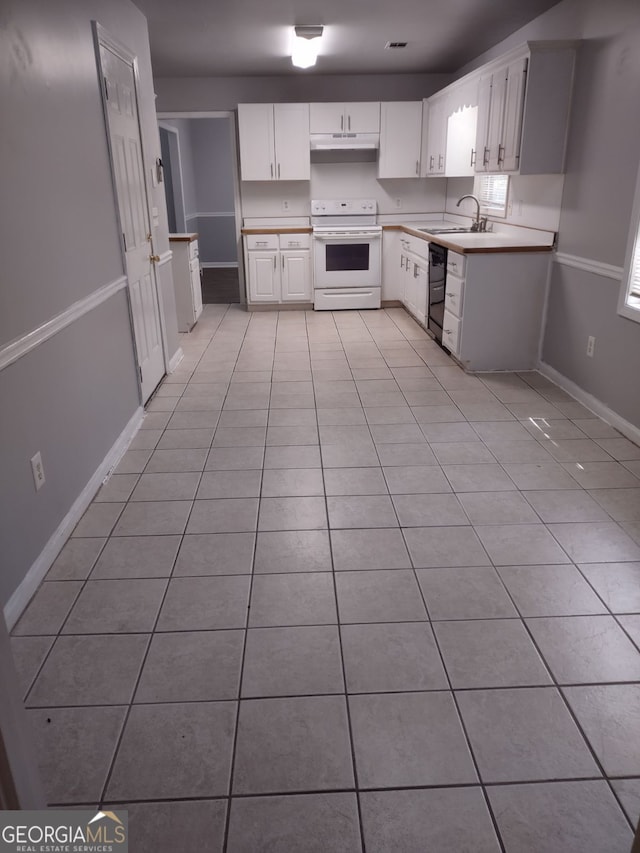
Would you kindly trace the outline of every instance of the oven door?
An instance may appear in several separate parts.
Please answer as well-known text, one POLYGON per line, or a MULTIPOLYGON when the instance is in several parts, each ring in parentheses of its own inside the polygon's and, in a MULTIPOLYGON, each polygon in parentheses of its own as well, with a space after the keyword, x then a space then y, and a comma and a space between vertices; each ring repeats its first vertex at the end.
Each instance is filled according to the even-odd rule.
POLYGON ((314 288, 319 289, 334 288, 379 287, 381 283, 381 233, 359 234, 314 232, 314 288))

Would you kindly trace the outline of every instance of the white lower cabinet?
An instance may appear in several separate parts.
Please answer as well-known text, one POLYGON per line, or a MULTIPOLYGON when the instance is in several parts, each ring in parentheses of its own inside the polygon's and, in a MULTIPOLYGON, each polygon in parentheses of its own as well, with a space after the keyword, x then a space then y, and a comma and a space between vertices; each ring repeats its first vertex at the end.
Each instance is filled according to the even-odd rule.
POLYGON ((400 259, 399 264, 403 279, 404 285, 401 298, 405 307, 421 324, 426 325, 428 318, 428 243, 423 239, 403 235, 400 239, 400 259))
POLYGON ((278 265, 279 252, 269 252, 256 251, 248 253, 249 285, 249 302, 278 302, 280 298, 280 277, 278 265))
POLYGON ((245 235, 245 260, 248 277, 247 295, 249 303, 269 303, 276 304, 289 302, 302 303, 312 303, 310 234, 271 234, 267 235, 245 235))
POLYGON ((194 325, 200 316, 203 308, 198 243, 197 234, 193 233, 173 234, 169 236, 172 253, 172 270, 178 328, 179 332, 188 332, 194 325))
POLYGON ((535 368, 537 361, 550 253, 483 253, 462 255, 450 251, 448 257, 442 345, 470 372, 529 370, 535 368))
POLYGON ((285 250, 281 252, 281 300, 293 302, 308 302, 312 300, 310 251, 285 250))

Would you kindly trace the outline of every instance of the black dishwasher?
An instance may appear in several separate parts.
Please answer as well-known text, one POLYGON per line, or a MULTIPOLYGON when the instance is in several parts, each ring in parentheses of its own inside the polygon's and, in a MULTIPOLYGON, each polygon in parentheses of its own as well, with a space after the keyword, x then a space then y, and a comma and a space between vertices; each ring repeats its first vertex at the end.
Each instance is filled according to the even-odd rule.
POLYGON ((447 249, 435 243, 429 242, 429 285, 428 328, 433 334, 438 343, 442 344, 447 262, 447 249))

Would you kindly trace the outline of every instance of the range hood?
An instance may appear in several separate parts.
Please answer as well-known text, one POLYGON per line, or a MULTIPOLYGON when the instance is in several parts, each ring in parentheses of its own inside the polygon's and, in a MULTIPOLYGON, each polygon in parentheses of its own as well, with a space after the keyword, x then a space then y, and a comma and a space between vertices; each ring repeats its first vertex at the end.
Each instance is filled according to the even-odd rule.
POLYGON ((379 134, 373 133, 337 133, 333 134, 310 134, 310 144, 311 150, 319 151, 342 150, 371 150, 379 148, 379 134))

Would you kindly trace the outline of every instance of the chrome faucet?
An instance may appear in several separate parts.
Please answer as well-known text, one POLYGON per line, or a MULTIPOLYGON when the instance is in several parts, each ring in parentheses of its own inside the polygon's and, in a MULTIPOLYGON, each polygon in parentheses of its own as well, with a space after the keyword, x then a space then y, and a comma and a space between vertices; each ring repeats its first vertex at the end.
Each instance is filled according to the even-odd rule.
POLYGON ((462 201, 467 198, 473 199, 476 202, 477 208, 476 218, 471 227, 471 231, 476 232, 482 232, 486 230, 487 221, 487 217, 480 217, 480 203, 478 198, 472 194, 465 194, 457 201, 456 207, 459 207, 462 201))

